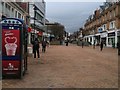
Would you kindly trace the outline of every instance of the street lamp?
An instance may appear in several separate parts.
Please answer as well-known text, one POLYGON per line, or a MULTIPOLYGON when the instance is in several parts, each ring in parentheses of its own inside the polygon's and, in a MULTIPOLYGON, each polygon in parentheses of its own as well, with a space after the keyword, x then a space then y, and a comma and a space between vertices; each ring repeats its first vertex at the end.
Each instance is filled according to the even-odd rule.
POLYGON ((36 17, 36 13, 37 7, 35 5, 34 3, 33 7, 34 5, 34 40, 36 35, 35 34, 35 25, 36 27, 35 23, 36 17))
POLYGON ((39 10, 34 3, 29 3, 29 5, 32 5, 34 12, 33 11, 34 15, 32 18, 33 20, 34 18, 33 29, 34 29, 33 34, 33 41, 35 38, 35 28, 36 24, 35 26, 36 15, 36 11, 39 10))

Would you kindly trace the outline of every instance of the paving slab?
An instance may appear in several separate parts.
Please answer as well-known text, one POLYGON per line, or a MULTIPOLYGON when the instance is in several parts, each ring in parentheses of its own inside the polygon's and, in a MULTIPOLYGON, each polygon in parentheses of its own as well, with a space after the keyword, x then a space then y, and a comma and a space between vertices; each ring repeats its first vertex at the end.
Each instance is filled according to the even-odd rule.
POLYGON ((41 56, 40 60, 36 59, 35 59, 31 56, 28 57, 28 70, 27 74, 22 78, 24 79, 6 79, 2 80, 2 84, 3 88, 118 88, 118 60, 117 49, 109 48, 104 48, 102 52, 100 51, 99 47, 97 47, 94 49, 91 47, 85 47, 83 48, 79 46, 73 45, 66 46, 62 45, 53 45, 49 47, 48 47, 46 52, 44 53, 40 52, 40 56, 41 56))

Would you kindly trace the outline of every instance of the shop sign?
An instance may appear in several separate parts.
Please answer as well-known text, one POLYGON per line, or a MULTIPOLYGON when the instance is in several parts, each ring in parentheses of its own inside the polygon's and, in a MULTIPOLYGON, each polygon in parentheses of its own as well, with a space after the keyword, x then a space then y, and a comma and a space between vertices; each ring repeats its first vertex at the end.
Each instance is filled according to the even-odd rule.
POLYGON ((111 32, 113 33, 108 33, 108 37, 115 36, 115 32, 111 32))
POLYGON ((107 37, 107 33, 101 33, 101 37, 107 37))

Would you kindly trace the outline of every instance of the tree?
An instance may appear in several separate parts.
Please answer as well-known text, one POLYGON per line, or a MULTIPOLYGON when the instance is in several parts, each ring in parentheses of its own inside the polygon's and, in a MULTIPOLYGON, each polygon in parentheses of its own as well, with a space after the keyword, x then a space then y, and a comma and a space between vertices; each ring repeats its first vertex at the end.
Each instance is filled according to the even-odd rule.
POLYGON ((55 38, 59 39, 57 38, 62 39, 63 39, 63 37, 65 33, 64 34, 65 30, 64 26, 58 23, 55 23, 51 25, 48 25, 48 29, 50 29, 52 34, 56 37, 55 38))

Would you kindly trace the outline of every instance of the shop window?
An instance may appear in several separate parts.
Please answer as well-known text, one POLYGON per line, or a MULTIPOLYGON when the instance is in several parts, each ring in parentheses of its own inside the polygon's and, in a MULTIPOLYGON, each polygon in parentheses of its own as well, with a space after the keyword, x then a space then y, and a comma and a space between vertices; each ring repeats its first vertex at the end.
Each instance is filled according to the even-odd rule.
POLYGON ((115 38, 108 38, 108 45, 113 45, 115 42, 115 38))

